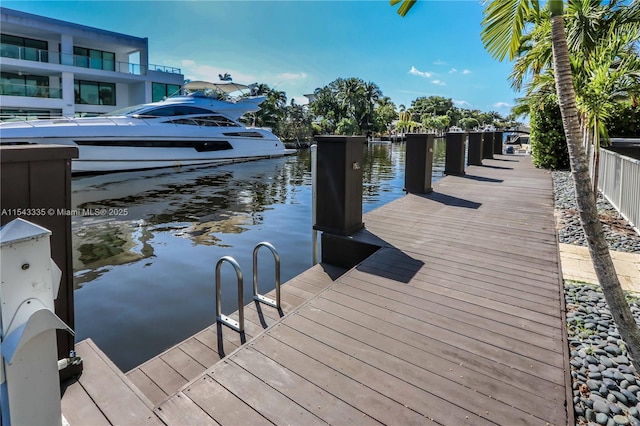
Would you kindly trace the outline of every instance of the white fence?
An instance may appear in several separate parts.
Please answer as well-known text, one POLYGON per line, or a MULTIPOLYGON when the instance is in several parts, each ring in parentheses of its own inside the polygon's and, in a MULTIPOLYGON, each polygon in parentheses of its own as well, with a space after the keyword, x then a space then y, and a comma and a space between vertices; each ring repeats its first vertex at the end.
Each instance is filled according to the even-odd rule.
POLYGON ((640 161, 605 149, 600 149, 600 166, 598 184, 599 189, 607 199, 634 228, 640 234, 640 161))

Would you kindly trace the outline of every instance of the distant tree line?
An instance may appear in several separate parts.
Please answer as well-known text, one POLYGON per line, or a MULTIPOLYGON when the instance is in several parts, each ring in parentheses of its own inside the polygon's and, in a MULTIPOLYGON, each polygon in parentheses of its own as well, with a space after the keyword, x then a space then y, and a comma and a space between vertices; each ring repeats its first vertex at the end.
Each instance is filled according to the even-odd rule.
POLYGON ((333 134, 379 136, 389 135, 393 133, 420 132, 443 132, 452 126, 470 129, 485 125, 493 125, 497 127, 507 127, 520 124, 511 117, 505 118, 495 111, 485 112, 475 109, 458 108, 451 99, 439 96, 420 97, 412 101, 409 109, 402 105, 397 107, 391 99, 383 94, 378 85, 372 82, 367 82, 359 78, 337 78, 326 86, 315 90, 308 105, 297 104, 292 98, 289 103, 285 92, 274 89, 265 84, 258 84, 251 94, 266 96, 265 102, 261 104, 261 110, 255 113, 246 115, 243 119, 245 123, 268 128, 285 141, 310 141, 314 134, 333 134))

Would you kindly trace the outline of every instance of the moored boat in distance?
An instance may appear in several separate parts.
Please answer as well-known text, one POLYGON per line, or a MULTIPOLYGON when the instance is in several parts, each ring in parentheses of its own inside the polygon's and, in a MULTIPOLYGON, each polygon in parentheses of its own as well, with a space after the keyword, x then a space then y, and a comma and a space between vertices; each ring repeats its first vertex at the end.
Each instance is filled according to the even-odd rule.
POLYGON ((265 97, 261 96, 240 97, 234 100, 224 100, 214 96, 205 96, 203 89, 225 94, 251 86, 227 82, 193 82, 185 85, 185 89, 196 90, 189 94, 170 97, 162 101, 128 107, 95 117, 41 119, 37 120, 0 122, 0 144, 52 144, 78 146, 79 158, 72 161, 72 173, 97 173, 219 163, 283 156, 287 153, 283 143, 268 129, 245 126, 237 120, 246 113, 258 111, 265 97))

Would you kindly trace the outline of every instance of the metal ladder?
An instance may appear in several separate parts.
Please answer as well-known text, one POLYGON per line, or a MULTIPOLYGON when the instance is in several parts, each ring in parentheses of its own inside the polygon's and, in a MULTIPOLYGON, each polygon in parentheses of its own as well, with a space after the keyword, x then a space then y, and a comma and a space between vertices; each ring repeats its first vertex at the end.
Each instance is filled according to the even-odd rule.
POLYGON ((243 291, 243 273, 237 261, 233 257, 225 256, 218 260, 215 271, 216 277, 216 322, 223 324, 240 333, 244 333, 244 314, 243 291), (225 262, 230 263, 234 268, 237 276, 238 292, 238 322, 222 314, 221 284, 220 273, 221 265, 225 262))
MULTIPOLYGON (((244 333, 244 314, 243 291, 243 273, 237 261, 233 257, 225 256, 218 260, 215 270, 216 288, 216 322, 223 324, 240 333, 244 333), (236 273, 238 290, 238 322, 222 314, 221 281, 221 276, 220 272, 222 264, 226 262, 230 263, 233 267, 236 273)), ((260 242, 255 247, 253 253, 253 300, 281 310, 280 285, 280 257, 273 245, 267 242, 260 242), (257 258, 258 252, 261 247, 266 247, 270 250, 274 257, 275 263, 275 279, 276 299, 275 301, 258 293, 258 275, 257 258)))
POLYGON ((280 258, 279 254, 273 245, 268 242, 260 242, 255 247, 253 253, 253 300, 262 303, 280 310, 281 308, 281 297, 280 288, 281 284, 280 273, 280 258), (258 293, 258 263, 257 258, 258 252, 261 247, 267 247, 273 255, 275 263, 275 281, 276 299, 275 301, 258 293))

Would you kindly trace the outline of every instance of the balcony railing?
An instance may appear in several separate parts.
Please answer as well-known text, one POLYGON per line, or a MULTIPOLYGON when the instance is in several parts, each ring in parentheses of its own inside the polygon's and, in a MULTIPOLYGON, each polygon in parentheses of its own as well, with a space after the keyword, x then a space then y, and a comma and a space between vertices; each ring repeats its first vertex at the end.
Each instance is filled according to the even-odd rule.
POLYGON ((84 68, 112 71, 129 74, 140 75, 147 75, 147 69, 154 71, 158 71, 177 74, 181 74, 181 69, 173 67, 151 64, 147 67, 139 64, 95 58, 90 57, 43 50, 2 43, 0 45, 0 55, 1 57, 40 62, 73 66, 84 68))
POLYGON ((2 83, 0 86, 0 95, 46 98, 62 99, 62 89, 36 85, 2 83))

